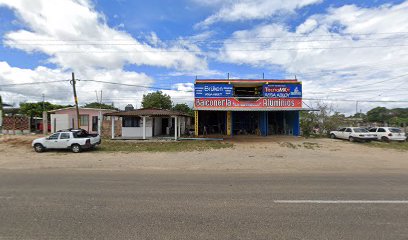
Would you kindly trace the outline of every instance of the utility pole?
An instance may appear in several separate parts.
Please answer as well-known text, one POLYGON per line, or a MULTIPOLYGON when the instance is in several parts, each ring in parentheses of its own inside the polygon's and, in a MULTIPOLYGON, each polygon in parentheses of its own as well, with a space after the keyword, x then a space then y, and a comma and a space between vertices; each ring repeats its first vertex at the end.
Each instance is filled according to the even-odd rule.
POLYGON ((358 117, 358 101, 356 101, 356 117, 358 117))
POLYGON ((80 118, 79 111, 78 100, 76 90, 76 80, 74 74, 74 72, 72 72, 72 80, 70 82, 73 87, 74 100, 76 108, 76 114, 77 122, 76 120, 77 128, 81 127, 79 125, 80 118))
POLYGON ((45 111, 45 94, 42 94, 42 110, 45 111))

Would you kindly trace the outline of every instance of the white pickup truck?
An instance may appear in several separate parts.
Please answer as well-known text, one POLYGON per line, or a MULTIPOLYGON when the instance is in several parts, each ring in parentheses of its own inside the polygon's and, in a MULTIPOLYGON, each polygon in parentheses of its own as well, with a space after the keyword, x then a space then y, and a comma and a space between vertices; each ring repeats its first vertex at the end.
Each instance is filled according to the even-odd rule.
POLYGON ((89 134, 86 130, 82 129, 69 129, 65 130, 61 130, 55 133, 50 136, 36 139, 32 142, 32 146, 36 152, 42 152, 47 149, 71 149, 73 153, 78 153, 85 149, 92 149, 97 145, 101 143, 101 137, 97 134, 89 134))

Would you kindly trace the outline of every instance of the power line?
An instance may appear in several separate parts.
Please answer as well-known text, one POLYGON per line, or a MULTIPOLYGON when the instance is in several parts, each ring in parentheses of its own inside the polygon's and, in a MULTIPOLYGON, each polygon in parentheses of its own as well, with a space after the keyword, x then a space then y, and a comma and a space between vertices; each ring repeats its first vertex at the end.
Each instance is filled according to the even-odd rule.
MULTIPOLYGON (((80 41, 72 42, 61 40, 46 40, 40 41, 20 40, 20 42, 24 42, 26 43, 7 42, 7 45, 12 46, 24 46, 28 45, 45 46, 76 46, 85 45, 108 46, 146 46, 147 43, 139 42, 134 42, 137 40, 123 40, 115 41, 109 40, 95 41, 89 40, 91 41, 80 41), (100 43, 103 41, 104 43, 100 43), (50 42, 52 43, 45 43, 50 42), (54 43, 59 42, 61 43, 54 43)), ((387 40, 406 39, 408 36, 403 36, 399 37, 379 38, 371 38, 349 39, 341 38, 333 39, 321 39, 299 40, 291 40, 290 37, 282 37, 283 40, 277 41, 278 40, 258 41, 240 41, 232 43, 230 42, 225 42, 230 39, 220 40, 207 40, 195 41, 183 40, 189 43, 197 43, 218 44, 229 45, 239 43, 237 44, 270 43, 275 43, 279 42, 283 43, 300 42, 334 42, 350 40, 351 41, 366 41, 387 40)), ((183 39, 174 40, 176 43, 180 43, 183 39)), ((257 37, 250 37, 255 39, 257 37)))
MULTIPOLYGON (((400 45, 381 45, 349 46, 324 47, 307 47, 285 48, 280 48, 248 49, 227 49, 227 51, 234 52, 255 52, 276 51, 287 51, 310 50, 320 50, 337 49, 352 49, 375 48, 385 48, 404 47, 408 47, 408 45, 402 44, 400 45)), ((202 53, 206 50, 192 50, 190 49, 172 50, 157 49, 153 50, 138 50, 109 51, 55 51, 51 54, 59 53, 74 54, 96 54, 119 53, 131 54, 140 53, 145 53, 149 52, 156 53, 202 53)), ((3 52, 8 50, 0 50, 3 52)))
POLYGON ((0 85, 0 87, 16 86, 29 85, 46 84, 52 83, 65 82, 70 81, 68 80, 57 80, 55 81, 51 81, 35 82, 28 82, 24 83, 8 84, 0 85))
MULTIPOLYGON (((290 37, 297 38, 321 37, 346 36, 358 36, 383 35, 404 34, 408 34, 408 32, 404 31, 398 32, 388 32, 366 33, 335 33, 325 34, 307 35, 292 36, 290 37)), ((123 39, 125 38, 119 39, 88 39, 90 38, 84 39, 32 39, 28 39, 18 38, 14 40, 25 41, 74 41, 126 41, 133 40, 133 38, 129 39, 130 38, 123 39)), ((187 36, 184 38, 162 38, 159 40, 166 41, 175 41, 192 39, 197 36, 187 36)), ((278 39, 285 38, 287 37, 271 36, 251 36, 251 38, 262 39, 278 39)), ((229 38, 219 38, 219 40, 237 39, 241 39, 241 37, 233 37, 229 38)), ((207 41, 214 38, 209 38, 206 40, 195 40, 198 41, 207 41)))
MULTIPOLYGON (((87 82, 96 82, 100 83, 116 85, 127 86, 138 87, 151 89, 162 90, 182 91, 183 91, 185 90, 180 90, 168 88, 163 88, 150 86, 142 85, 132 84, 120 83, 107 81, 93 80, 82 80, 80 81, 87 82)), ((187 91, 187 90, 184 91, 188 92, 194 92, 191 90, 187 91)))

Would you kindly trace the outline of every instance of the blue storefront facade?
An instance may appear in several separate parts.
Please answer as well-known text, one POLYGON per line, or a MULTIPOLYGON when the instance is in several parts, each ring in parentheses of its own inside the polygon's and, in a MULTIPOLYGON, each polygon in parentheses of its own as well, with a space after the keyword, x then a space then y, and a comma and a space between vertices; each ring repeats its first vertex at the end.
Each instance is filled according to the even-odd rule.
POLYGON ((277 80, 267 79, 243 80, 239 79, 229 80, 222 79, 218 80, 203 80, 195 81, 195 97, 194 101, 195 119, 195 132, 196 136, 200 135, 213 134, 230 136, 239 135, 259 135, 263 136, 274 135, 289 135, 298 136, 300 133, 299 121, 300 117, 299 112, 302 108, 302 87, 301 82, 294 80, 277 80))

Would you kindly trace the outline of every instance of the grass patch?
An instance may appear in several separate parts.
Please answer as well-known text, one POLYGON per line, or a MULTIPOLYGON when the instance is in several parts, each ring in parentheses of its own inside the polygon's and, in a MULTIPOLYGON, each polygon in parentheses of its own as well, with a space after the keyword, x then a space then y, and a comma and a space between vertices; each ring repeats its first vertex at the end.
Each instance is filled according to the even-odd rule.
POLYGON ((392 149, 404 151, 408 151, 408 142, 388 142, 390 143, 384 142, 371 142, 367 144, 367 146, 381 148, 388 149, 392 149))
POLYGON ((314 150, 314 149, 322 147, 317 143, 309 142, 304 142, 301 144, 294 144, 290 142, 282 142, 278 144, 281 146, 279 147, 285 147, 293 149, 303 148, 308 149, 314 150))
POLYGON ((319 148, 321 147, 318 143, 308 142, 304 142, 303 144, 304 148, 314 150, 315 148, 319 148))
POLYGON ((201 151, 213 149, 218 149, 229 148, 233 147, 233 144, 219 141, 181 141, 175 142, 171 141, 161 142, 134 142, 130 141, 110 140, 106 140, 97 148, 99 151, 116 152, 178 152, 201 151))
POLYGON ((285 147, 295 149, 299 147, 294 144, 290 142, 283 142, 278 144, 282 147, 285 147))

